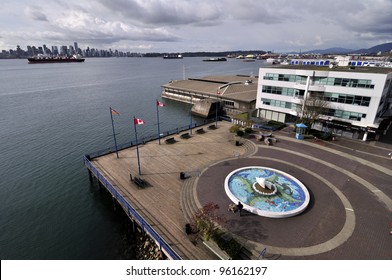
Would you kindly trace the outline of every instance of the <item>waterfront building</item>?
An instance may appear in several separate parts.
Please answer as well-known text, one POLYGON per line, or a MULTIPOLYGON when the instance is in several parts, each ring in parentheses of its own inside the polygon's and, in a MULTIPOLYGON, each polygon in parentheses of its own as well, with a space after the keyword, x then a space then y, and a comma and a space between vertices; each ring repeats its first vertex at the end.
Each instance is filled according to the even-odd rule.
POLYGON ((173 100, 190 104, 193 104, 192 112, 203 117, 213 116, 215 114, 216 102, 218 102, 222 115, 231 116, 247 112, 251 112, 255 109, 256 101, 258 77, 235 75, 230 76, 209 76, 201 78, 190 78, 186 80, 181 80, 171 81, 163 86, 162 97, 173 100))
POLYGON ((301 116, 301 108, 304 100, 310 96, 316 95, 329 102, 325 115, 320 115, 318 121, 314 122, 313 129, 331 132, 336 135, 365 140, 377 138, 377 134, 383 133, 391 118, 392 114, 392 68, 370 67, 338 67, 331 64, 330 67, 311 65, 307 66, 299 65, 282 65, 259 68, 259 75, 256 108, 259 117, 282 122, 295 122, 297 118, 301 116))

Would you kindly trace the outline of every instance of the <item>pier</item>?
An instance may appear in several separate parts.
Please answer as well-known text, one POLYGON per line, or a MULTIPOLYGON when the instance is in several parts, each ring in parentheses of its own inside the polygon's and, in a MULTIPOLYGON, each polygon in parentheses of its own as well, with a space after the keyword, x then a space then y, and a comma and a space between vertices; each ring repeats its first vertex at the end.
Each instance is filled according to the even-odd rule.
POLYGON ((164 254, 170 259, 214 259, 218 257, 201 242, 195 242, 185 233, 185 225, 190 222, 193 213, 202 207, 197 199, 195 186, 201 172, 209 166, 219 161, 245 156, 254 151, 256 147, 248 140, 242 145, 236 145, 238 141, 229 130, 231 124, 227 122, 218 122, 218 128, 213 129, 208 124, 194 129, 193 133, 189 135, 189 130, 179 132, 163 137, 160 146, 157 139, 139 145, 141 176, 138 175, 138 169, 135 145, 118 151, 119 159, 114 151, 109 151, 98 156, 93 154, 84 156, 84 162, 89 171, 89 175, 97 178, 102 186, 108 190, 112 196, 121 206, 130 218, 147 234, 154 240, 164 254), (188 133, 189 137, 181 137, 184 133, 188 133), (201 129, 202 127, 204 133, 195 133, 201 129), (171 141, 164 141, 170 137, 171 141))

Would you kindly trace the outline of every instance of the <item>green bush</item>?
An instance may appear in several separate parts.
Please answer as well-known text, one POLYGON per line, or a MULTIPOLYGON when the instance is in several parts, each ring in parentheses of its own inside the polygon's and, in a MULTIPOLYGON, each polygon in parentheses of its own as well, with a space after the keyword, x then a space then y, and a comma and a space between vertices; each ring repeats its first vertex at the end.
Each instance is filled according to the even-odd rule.
POLYGON ((277 129, 281 129, 286 126, 284 123, 272 120, 270 120, 269 122, 268 120, 268 125, 271 126, 275 127, 277 129))
POLYGON ((246 127, 244 131, 246 131, 244 132, 248 134, 253 132, 253 129, 250 127, 247 127, 247 129, 246 127))
POLYGON ((230 127, 229 131, 232 133, 236 133, 240 130, 240 126, 238 125, 232 125, 234 126, 230 127))
POLYGON ((231 259, 237 259, 242 247, 235 239, 231 238, 227 239, 223 238, 224 234, 224 232, 220 230, 215 230, 211 237, 216 243, 220 249, 224 251, 229 255, 231 259))

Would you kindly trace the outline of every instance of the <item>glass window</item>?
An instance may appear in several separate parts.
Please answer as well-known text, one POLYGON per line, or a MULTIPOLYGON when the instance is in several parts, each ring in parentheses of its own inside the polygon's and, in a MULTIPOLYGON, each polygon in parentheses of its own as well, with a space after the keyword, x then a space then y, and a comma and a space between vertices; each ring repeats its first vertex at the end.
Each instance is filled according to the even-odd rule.
POLYGON ((353 104, 354 98, 353 96, 347 95, 346 98, 345 103, 348 104, 353 104))
POLYGON ((364 106, 369 106, 371 98, 369 97, 364 97, 363 96, 361 105, 364 106))
POLYGON ((347 96, 343 95, 339 95, 338 100, 339 103, 345 103, 345 97, 347 96))

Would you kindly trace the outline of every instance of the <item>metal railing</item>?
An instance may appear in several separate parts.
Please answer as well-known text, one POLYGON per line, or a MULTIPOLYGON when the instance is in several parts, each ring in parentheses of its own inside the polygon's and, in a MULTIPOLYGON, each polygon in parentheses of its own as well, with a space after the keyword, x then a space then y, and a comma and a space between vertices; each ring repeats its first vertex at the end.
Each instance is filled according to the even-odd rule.
POLYGON ((149 224, 132 206, 113 186, 92 164, 89 159, 85 154, 83 157, 84 163, 86 166, 96 177, 106 188, 111 194, 120 204, 127 212, 129 216, 130 215, 136 220, 141 227, 143 231, 144 231, 156 242, 160 249, 160 250, 164 251, 166 255, 170 258, 174 260, 181 260, 181 258, 168 244, 149 224))

